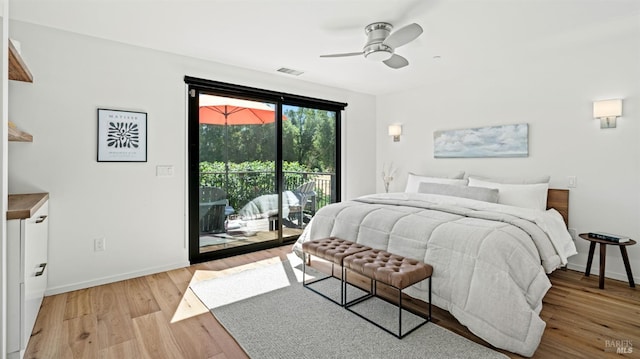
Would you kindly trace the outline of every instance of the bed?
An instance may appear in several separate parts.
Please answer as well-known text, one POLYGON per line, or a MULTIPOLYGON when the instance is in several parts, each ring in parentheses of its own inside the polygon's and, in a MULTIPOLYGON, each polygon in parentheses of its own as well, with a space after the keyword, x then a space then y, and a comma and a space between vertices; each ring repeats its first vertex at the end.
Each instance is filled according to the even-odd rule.
MULTIPOLYGON (((546 185, 543 208, 528 208, 482 200, 439 191, 389 193, 369 195, 323 207, 316 214, 294 246, 294 251, 301 257, 303 241, 333 236, 423 261, 433 266, 433 304, 448 311, 472 332, 496 347, 526 356, 532 356, 539 344, 546 324, 539 316, 543 298, 551 284, 546 274, 566 265, 568 256, 576 254, 576 249, 566 227, 568 215, 568 190, 547 190, 546 185)), ((403 291, 409 296, 427 301, 427 284, 419 283, 403 291)), ((509 188, 503 186, 506 201, 509 188)))

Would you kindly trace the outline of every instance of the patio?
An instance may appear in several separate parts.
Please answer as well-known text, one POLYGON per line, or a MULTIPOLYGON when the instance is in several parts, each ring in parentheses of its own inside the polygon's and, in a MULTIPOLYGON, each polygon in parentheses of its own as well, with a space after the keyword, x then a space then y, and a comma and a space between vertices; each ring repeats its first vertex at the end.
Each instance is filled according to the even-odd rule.
POLYGON ((258 171, 238 171, 218 172, 200 172, 201 185, 200 212, 200 243, 201 253, 231 247, 278 240, 278 223, 283 225, 283 241, 295 240, 318 209, 334 201, 335 173, 319 172, 283 172, 285 187, 283 195, 282 213, 279 218, 277 210, 278 198, 274 187, 275 177, 274 172, 258 171), (304 187, 304 194, 298 191, 304 187))

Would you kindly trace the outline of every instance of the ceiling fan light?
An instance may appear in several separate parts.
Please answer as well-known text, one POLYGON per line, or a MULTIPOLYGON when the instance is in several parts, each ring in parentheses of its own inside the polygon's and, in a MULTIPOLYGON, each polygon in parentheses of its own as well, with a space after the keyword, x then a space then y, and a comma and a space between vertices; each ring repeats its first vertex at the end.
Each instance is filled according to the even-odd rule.
POLYGON ((370 60, 377 61, 383 61, 387 60, 393 56, 392 52, 385 50, 374 50, 376 51, 372 51, 365 54, 365 57, 370 60))

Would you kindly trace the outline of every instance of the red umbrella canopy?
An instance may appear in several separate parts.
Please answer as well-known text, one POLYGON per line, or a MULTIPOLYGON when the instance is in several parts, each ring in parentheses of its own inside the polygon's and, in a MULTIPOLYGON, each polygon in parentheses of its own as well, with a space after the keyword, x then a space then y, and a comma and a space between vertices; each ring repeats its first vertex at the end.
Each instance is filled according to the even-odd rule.
MULTIPOLYGON (((265 103, 239 99, 209 95, 200 95, 199 102, 199 121, 201 124, 224 125, 242 125, 265 124, 275 122, 275 109, 265 103)), ((287 119, 283 115, 283 120, 287 119)))

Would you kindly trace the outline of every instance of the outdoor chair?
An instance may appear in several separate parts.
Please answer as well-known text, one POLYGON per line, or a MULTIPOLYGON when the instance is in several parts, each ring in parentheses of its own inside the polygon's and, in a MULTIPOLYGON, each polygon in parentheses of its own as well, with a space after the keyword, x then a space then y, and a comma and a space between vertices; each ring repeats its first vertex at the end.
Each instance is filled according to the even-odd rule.
POLYGON ((297 197, 299 205, 297 206, 289 206, 290 211, 289 216, 291 220, 295 220, 297 224, 298 228, 303 228, 305 223, 304 211, 307 205, 310 204, 313 212, 315 209, 316 191, 314 191, 315 187, 315 181, 310 181, 303 184, 292 191, 295 196, 297 197))
POLYGON ((221 233, 225 232, 225 228, 224 224, 226 216, 225 210, 227 206, 228 202, 226 197, 226 193, 223 189, 215 187, 200 187, 199 219, 200 233, 221 233))

